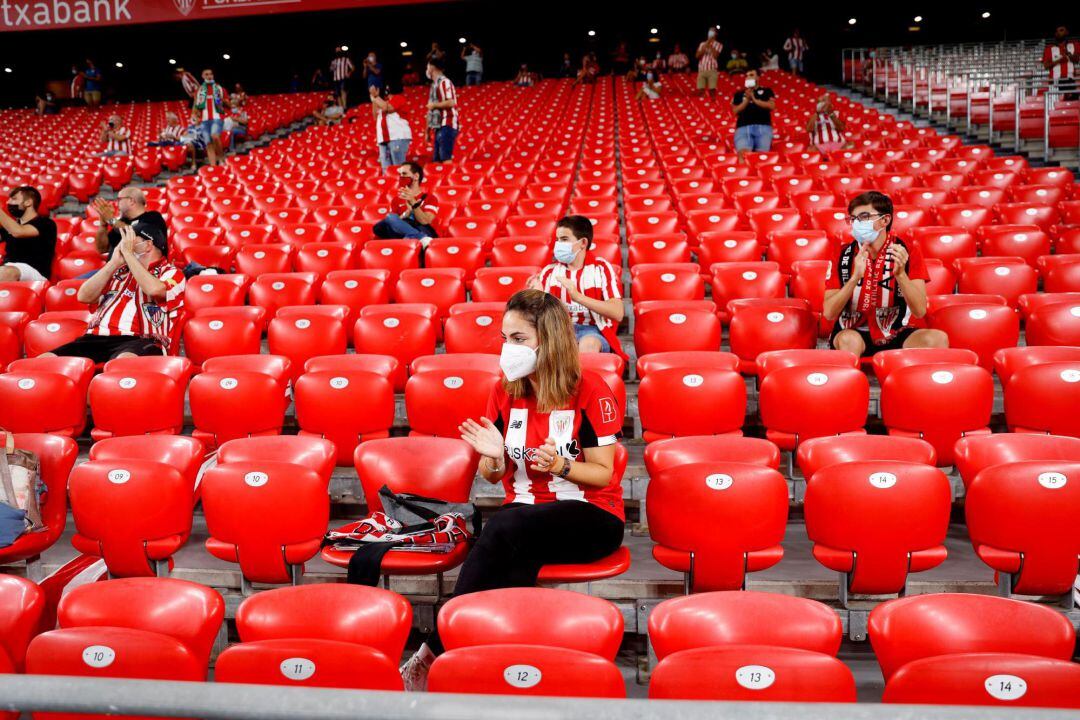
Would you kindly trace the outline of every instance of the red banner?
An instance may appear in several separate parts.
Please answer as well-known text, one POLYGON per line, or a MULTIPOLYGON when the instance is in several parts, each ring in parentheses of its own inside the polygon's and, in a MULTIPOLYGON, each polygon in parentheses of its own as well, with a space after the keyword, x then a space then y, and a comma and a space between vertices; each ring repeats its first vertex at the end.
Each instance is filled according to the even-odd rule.
POLYGON ((200 20, 251 15, 304 12, 415 3, 431 0, 0 0, 0 32, 10 31, 99 27, 103 26, 200 20))

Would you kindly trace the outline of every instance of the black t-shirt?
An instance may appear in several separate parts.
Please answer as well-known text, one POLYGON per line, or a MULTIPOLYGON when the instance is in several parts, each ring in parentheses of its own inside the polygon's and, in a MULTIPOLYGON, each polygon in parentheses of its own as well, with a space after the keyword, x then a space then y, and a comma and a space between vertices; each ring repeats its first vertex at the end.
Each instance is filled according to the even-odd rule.
POLYGON ((0 227, 0 241, 6 242, 6 256, 5 261, 9 263, 24 263, 36 269, 45 279, 50 277, 57 239, 57 225, 50 217, 36 216, 24 224, 34 226, 38 232, 38 236, 19 238, 13 236, 5 230, 0 227))
MULTIPOLYGON (((771 125, 771 111, 760 107, 751 102, 737 116, 736 128, 748 125, 771 125)), ((771 88, 756 87, 753 91, 756 98, 764 103, 775 96, 771 88)), ((744 98, 744 90, 739 90, 734 93, 733 100, 734 105, 740 105, 744 98)))
MULTIPOLYGON (((147 211, 142 214, 133 220, 129 221, 121 217, 118 221, 129 224, 137 230, 141 224, 154 225, 158 226, 167 238, 168 232, 166 223, 162 215, 156 211, 147 211)), ((109 257, 121 240, 119 228, 113 227, 109 232, 107 236, 108 244, 108 253, 109 257)))

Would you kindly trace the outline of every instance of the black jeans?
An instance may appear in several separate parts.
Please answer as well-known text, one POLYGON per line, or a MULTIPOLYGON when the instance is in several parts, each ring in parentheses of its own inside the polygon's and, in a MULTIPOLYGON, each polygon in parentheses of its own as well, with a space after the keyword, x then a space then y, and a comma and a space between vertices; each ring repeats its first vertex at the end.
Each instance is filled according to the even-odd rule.
MULTIPOLYGON (((512 504, 503 507, 486 523, 460 571, 455 588, 454 596, 486 590, 511 587, 534 587, 542 566, 549 564, 585 563, 598 560, 616 551, 622 545, 625 525, 616 516, 589 503, 577 501, 558 501, 536 505, 512 504)), ((427 638, 427 644, 436 655, 444 650, 435 631, 427 638)))

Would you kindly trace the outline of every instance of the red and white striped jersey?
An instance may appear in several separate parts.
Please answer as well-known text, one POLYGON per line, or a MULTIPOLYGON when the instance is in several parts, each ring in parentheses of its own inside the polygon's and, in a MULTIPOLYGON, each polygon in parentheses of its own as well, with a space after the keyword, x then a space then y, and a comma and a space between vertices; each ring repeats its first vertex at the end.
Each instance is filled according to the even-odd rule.
POLYGON ((402 113, 405 103, 404 99, 401 95, 390 96, 389 103, 395 112, 388 112, 381 109, 376 110, 376 140, 378 144, 392 140, 411 139, 411 131, 409 123, 402 113))
POLYGON ((834 119, 832 115, 826 115, 818 114, 812 134, 812 142, 816 145, 824 145, 830 143, 840 143, 844 141, 844 137, 837 127, 834 119))
POLYGON ((1052 80, 1073 78, 1076 74, 1076 68, 1070 57, 1080 52, 1080 41, 1070 40, 1059 44, 1055 43, 1048 44, 1044 51, 1043 58, 1043 63, 1053 63, 1049 71, 1052 80))
POLYGON ((798 60, 802 59, 808 47, 806 41, 800 37, 789 37, 784 44, 784 49, 787 53, 790 59, 798 60))
POLYGON ((352 62, 348 57, 336 57, 331 60, 330 67, 332 79, 336 82, 347 80, 355 68, 352 62))
POLYGON ((723 48, 723 43, 715 40, 708 40, 700 43, 698 50, 706 52, 699 58, 698 69, 700 71, 718 70, 718 63, 717 59, 723 48))
POLYGON ((541 270, 538 278, 545 291, 560 298, 567 306, 572 322, 579 325, 595 325, 601 332, 613 324, 612 320, 595 313, 578 303, 571 301, 569 291, 558 282, 557 277, 567 277, 582 295, 599 300, 608 300, 614 298, 621 298, 620 279, 614 268, 607 260, 588 254, 581 269, 576 270, 562 263, 552 263, 541 270))
POLYGON ((668 68, 676 71, 686 69, 689 65, 689 60, 685 53, 680 52, 678 53, 673 53, 668 57, 667 62, 668 68))
POLYGON ((179 142, 186 130, 185 126, 178 124, 174 125, 167 125, 160 131, 159 140, 163 142, 179 142))
POLYGON ((622 429, 622 413, 612 392, 600 375, 584 369, 577 391, 562 408, 546 413, 538 412, 533 394, 517 399, 511 398, 500 383, 494 388, 485 414, 503 434, 507 473, 502 479, 507 503, 538 504, 560 501, 587 502, 624 519, 621 480, 614 480, 602 488, 586 487, 548 473, 534 471, 530 468, 538 448, 549 438, 554 440, 558 454, 570 460, 583 460, 583 450, 614 445, 622 429))
POLYGON ((456 104, 456 89, 452 81, 445 74, 440 76, 436 82, 434 90, 435 97, 437 102, 441 102, 449 100, 454 100, 456 106, 439 110, 440 118, 437 126, 444 127, 451 127, 455 129, 459 129, 459 110, 456 104))
POLYGON ((223 88, 218 84, 209 85, 204 82, 197 91, 194 100, 194 109, 201 113, 201 120, 203 121, 223 118, 225 114, 225 94, 223 88))
POLYGON ((183 90, 188 96, 193 98, 198 91, 200 86, 200 84, 190 72, 185 71, 181 75, 180 80, 183 90))
POLYGON ((111 132, 106 141, 106 152, 117 152, 130 153, 130 131, 125 127, 120 127, 111 132))
POLYGON ((88 326, 87 334, 102 336, 133 336, 155 338, 168 350, 170 331, 182 308, 185 279, 182 272, 163 258, 146 269, 166 286, 166 296, 162 302, 148 296, 142 290, 126 265, 119 268, 113 275, 101 296, 88 326))

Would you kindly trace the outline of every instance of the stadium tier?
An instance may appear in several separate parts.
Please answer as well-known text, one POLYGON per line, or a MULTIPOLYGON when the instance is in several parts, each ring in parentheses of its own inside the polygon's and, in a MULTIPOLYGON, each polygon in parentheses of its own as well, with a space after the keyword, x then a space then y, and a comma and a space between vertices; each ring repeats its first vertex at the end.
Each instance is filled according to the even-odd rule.
MULTIPOLYGON (((337 125, 308 123, 321 96, 252 96, 250 143, 215 166, 187 172, 156 148, 119 159, 90 157, 101 115, 77 109, 43 121, 26 111, 1 112, 4 188, 39 186, 59 230, 49 281, 0 283, 0 425, 42 462, 41 529, 0 550, 0 672, 400 691, 411 630, 437 631, 445 650, 430 665, 431 692, 665 699, 917 703, 1080 708, 1074 597, 1080 549, 1080 195, 1072 171, 963 140, 783 71, 768 70, 759 83, 775 92, 772 150, 737 156, 731 97, 743 79, 721 73, 718 98, 696 93, 692 74, 670 74, 659 99, 642 101, 627 78, 544 80, 526 88, 498 81, 458 89, 460 133, 452 162, 433 162, 418 129, 408 158, 421 162, 437 237, 385 239, 374 234, 396 200, 400 180, 380 166, 370 106, 353 107, 337 125), (346 583, 356 550, 326 532, 368 518, 364 532, 382 533, 386 492, 475 504, 490 524, 505 491, 479 478, 481 457, 461 439, 463 422, 487 414, 502 376, 503 309, 552 259, 559 219, 582 214, 593 224, 592 254, 612 264, 626 316, 612 328, 623 353, 581 353, 581 366, 609 389, 622 433, 612 468, 629 519, 622 548, 588 562, 544 565, 535 588, 500 588, 451 597, 470 543, 435 552, 389 551, 375 569, 386 589, 346 583), (219 270, 187 277, 182 310, 167 328, 167 354, 102 361, 46 353, 85 334, 91 315, 79 292, 109 259, 96 246, 101 207, 86 203, 132 184, 167 222, 169 261, 219 270), (892 348, 865 359, 831 346, 825 290, 850 233, 848 200, 871 189, 893 198, 893 231, 926 259, 927 309, 912 327, 940 331, 947 347, 892 348), (810 145, 806 124, 828 91, 850 142, 827 156, 810 145), (72 576, 109 578, 60 590, 72 576)), ((136 147, 155 137, 172 102, 123 106, 136 147)), ((858 84, 900 89, 907 105, 911 68, 850 65, 858 84)), ((428 89, 409 88, 397 111, 418 120, 427 114, 428 89)), ((915 106, 939 100, 915 79, 915 106)))

